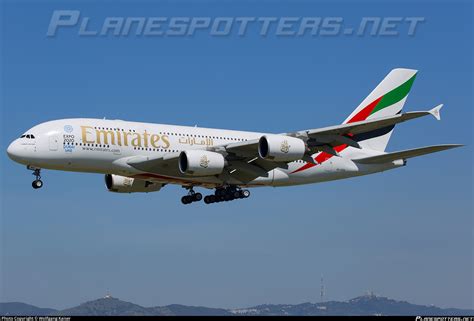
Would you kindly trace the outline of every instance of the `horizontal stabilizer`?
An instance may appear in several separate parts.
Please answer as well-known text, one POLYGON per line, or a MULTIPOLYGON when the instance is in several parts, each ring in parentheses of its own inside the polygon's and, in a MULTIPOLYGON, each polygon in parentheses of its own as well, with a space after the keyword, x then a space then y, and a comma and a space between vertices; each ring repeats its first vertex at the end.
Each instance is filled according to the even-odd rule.
POLYGON ((447 144, 445 145, 440 145, 430 146, 419 148, 402 151, 395 152, 374 156, 356 159, 353 159, 353 161, 358 163, 365 164, 377 164, 391 162, 397 160, 410 158, 441 151, 449 149, 464 146, 460 144, 447 144))

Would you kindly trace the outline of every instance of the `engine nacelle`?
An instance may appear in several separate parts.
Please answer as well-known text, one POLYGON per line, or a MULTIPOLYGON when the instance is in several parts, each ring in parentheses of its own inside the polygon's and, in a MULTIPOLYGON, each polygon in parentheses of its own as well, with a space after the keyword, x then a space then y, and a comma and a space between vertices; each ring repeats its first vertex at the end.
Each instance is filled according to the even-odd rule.
POLYGON ((194 176, 208 176, 221 174, 223 170, 225 165, 225 160, 223 155, 218 153, 202 150, 188 150, 186 151, 182 151, 179 156, 179 171, 183 174, 194 176))
POLYGON ((110 174, 105 174, 105 181, 107 189, 111 192, 122 193, 148 192, 159 191, 163 185, 158 183, 151 182, 146 180, 137 179, 118 175, 110 174))
POLYGON ((288 136, 280 135, 263 135, 259 140, 258 148, 259 156, 263 159, 280 162, 286 162, 293 161, 301 159, 304 155, 306 150, 306 145, 304 141, 298 138, 288 136))

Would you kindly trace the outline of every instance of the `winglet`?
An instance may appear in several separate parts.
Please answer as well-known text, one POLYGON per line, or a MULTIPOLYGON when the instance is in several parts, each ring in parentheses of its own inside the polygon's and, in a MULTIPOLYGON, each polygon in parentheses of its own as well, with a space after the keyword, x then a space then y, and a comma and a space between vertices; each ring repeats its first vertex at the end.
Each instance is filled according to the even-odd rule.
POLYGON ((443 104, 441 104, 437 106, 430 110, 429 113, 434 116, 437 120, 440 120, 441 118, 440 111, 443 106, 443 104))

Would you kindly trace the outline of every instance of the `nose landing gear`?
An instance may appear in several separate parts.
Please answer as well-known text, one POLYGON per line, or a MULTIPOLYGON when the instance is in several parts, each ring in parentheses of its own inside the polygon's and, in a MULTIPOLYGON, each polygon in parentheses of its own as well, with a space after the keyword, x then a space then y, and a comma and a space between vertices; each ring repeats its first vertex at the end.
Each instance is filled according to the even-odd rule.
POLYGON ((32 186, 34 189, 38 189, 42 187, 43 186, 43 182, 42 182, 40 173, 41 169, 39 168, 33 168, 28 166, 27 168, 30 170, 34 171, 33 172, 32 174, 35 176, 35 180, 32 182, 32 186))

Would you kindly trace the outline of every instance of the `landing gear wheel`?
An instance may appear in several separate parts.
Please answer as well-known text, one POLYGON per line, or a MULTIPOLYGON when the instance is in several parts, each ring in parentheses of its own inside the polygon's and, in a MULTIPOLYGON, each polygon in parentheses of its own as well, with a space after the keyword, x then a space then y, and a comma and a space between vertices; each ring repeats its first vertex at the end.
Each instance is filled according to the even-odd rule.
POLYGON ((191 186, 182 186, 189 190, 188 194, 184 196, 181 198, 181 202, 184 204, 189 204, 195 202, 201 201, 203 198, 202 194, 194 192, 193 187, 191 186))
POLYGON ((219 196, 218 197, 226 195, 225 194, 225 189, 221 188, 217 188, 219 189, 216 189, 215 194, 215 196, 219 196))
POLYGON ((36 180, 32 182, 32 186, 34 189, 38 189, 42 187, 43 186, 43 182, 42 181, 38 179, 39 180, 36 180))
POLYGON ((192 198, 190 196, 186 195, 187 196, 183 196, 181 199, 181 202, 184 204, 190 204, 192 202, 192 198))
POLYGON ((233 200, 247 198, 251 195, 249 190, 244 190, 237 186, 232 185, 217 187, 214 194, 209 195, 204 198, 204 202, 207 204, 231 201, 233 200))

